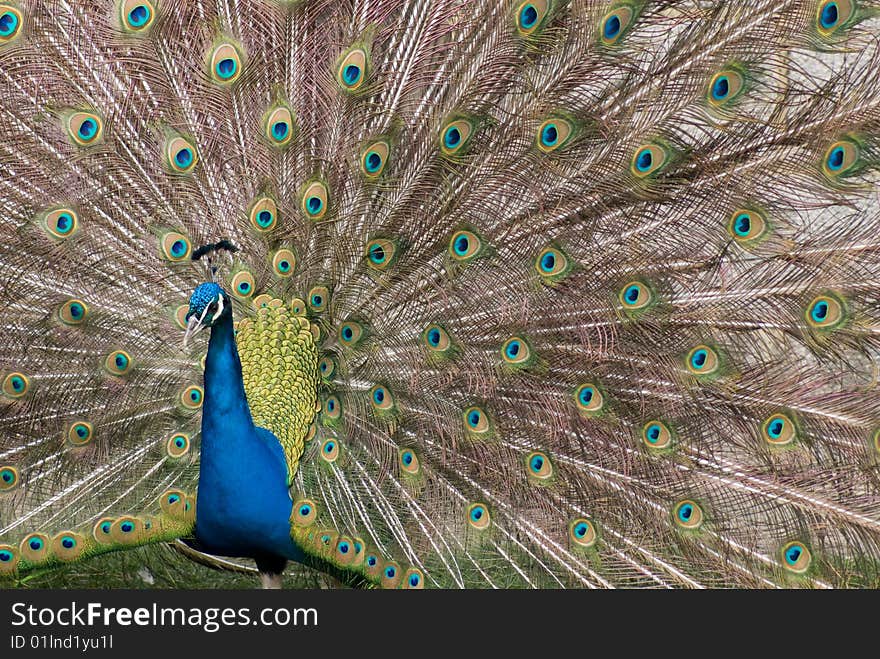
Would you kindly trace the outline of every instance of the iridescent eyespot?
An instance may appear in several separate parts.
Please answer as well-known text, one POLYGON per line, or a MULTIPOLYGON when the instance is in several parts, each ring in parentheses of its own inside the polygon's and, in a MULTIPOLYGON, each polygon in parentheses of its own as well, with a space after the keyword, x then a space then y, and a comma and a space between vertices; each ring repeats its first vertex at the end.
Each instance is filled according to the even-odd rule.
POLYGON ((23 22, 23 18, 21 12, 16 8, 9 5, 0 5, 0 45, 6 44, 16 38, 20 33, 23 22))
POLYGON ((489 417, 481 407, 473 406, 466 409, 464 413, 464 417, 465 427, 468 432, 472 434, 484 434, 490 430, 489 417))
POLYGON ((396 245, 390 240, 380 238, 369 241, 365 248, 365 257, 367 265, 373 269, 381 271, 386 269, 394 262, 397 251, 396 245))
POLYGON ((82 300, 76 299, 71 299, 59 305, 58 312, 58 319, 66 325, 78 325, 85 321, 88 314, 88 307, 82 300))
POLYGON ((317 517, 317 507, 313 501, 309 499, 301 499, 294 503, 293 508, 293 522, 298 526, 304 527, 313 524, 317 517))
POLYGON ((745 79, 742 73, 735 69, 725 69, 715 74, 710 80, 708 86, 707 99, 712 107, 720 107, 732 102, 740 95, 743 90, 745 79))
POLYGON ((337 439, 333 438, 328 438, 323 443, 321 447, 320 455, 326 462, 331 463, 335 462, 339 456, 340 452, 339 443, 337 439))
POLYGON ((550 0, 529 0, 519 5, 516 10, 516 24, 518 32, 523 36, 527 36, 532 34, 541 27, 547 17, 551 4, 550 0))
POLYGON ((140 540, 144 531, 147 526, 143 520, 132 516, 125 516, 117 519, 111 524, 110 536, 114 541, 125 544, 134 544, 140 540))
POLYGON ((855 10, 855 4, 854 0, 836 0, 832 1, 820 2, 817 7, 816 22, 817 30, 821 36, 828 37, 835 33, 840 27, 844 25, 853 17, 855 10))
POLYGON ((30 385, 29 378, 21 372, 10 372, 4 378, 2 384, 2 394, 8 398, 19 398, 25 395, 29 390, 30 385))
POLYGON ((142 32, 149 28, 152 24, 155 18, 155 9, 152 2, 145 0, 124 0, 119 3, 120 17, 123 27, 126 31, 133 32, 142 32))
POLYGON ((18 469, 16 467, 9 465, 0 467, 0 492, 7 492, 17 487, 20 482, 20 477, 18 469))
POLYGON ((166 161, 172 172, 179 173, 188 173, 194 168, 198 160, 195 147, 188 141, 182 137, 178 136, 167 140, 165 148, 166 161))
POLYGON ((548 247, 541 252, 536 259, 534 266, 536 270, 546 283, 552 284, 564 278, 569 272, 571 268, 568 257, 560 250, 552 247, 548 247))
POLYGON ((823 160, 823 170, 826 176, 832 179, 835 179, 850 172, 858 162, 860 154, 860 148, 858 144, 853 141, 848 140, 839 140, 830 145, 826 151, 823 160))
POLYGON ((600 21, 599 29, 601 42, 606 45, 613 45, 617 43, 629 27, 633 19, 634 13, 632 8, 627 6, 623 6, 615 9, 606 14, 600 21))
POLYGON ((591 520, 584 518, 575 518, 569 525, 569 537, 578 547, 587 548, 594 546, 598 538, 598 534, 595 525, 591 520))
POLYGON ((51 543, 52 555, 59 560, 64 561, 70 561, 80 557, 85 549, 84 539, 80 534, 70 531, 62 531, 55 536, 51 543))
POLYGON ((180 403, 186 408, 192 410, 199 409, 203 403, 204 393, 202 387, 195 385, 191 385, 182 390, 180 397, 180 403))
POLYGON ((749 243, 763 237, 768 227, 766 220, 762 213, 756 210, 748 209, 737 209, 733 214, 728 224, 728 232, 738 243, 749 243))
POLYGON ((382 576, 380 584, 382 588, 390 589, 395 588, 400 584, 402 577, 402 571, 397 563, 392 562, 387 564, 383 567, 382 576))
POLYGON ((686 366, 691 373, 702 376, 713 374, 718 370, 720 363, 718 354, 712 347, 705 345, 698 345, 689 352, 686 358, 686 366))
POLYGON ((69 443, 75 446, 84 446, 93 440, 93 428, 91 424, 85 421, 76 421, 69 426, 67 433, 67 439, 69 443))
POLYGON ((107 544, 111 542, 111 537, 110 535, 115 518, 105 517, 98 520, 94 525, 92 534, 95 540, 100 544, 107 544))
POLYGON ((174 232, 168 232, 161 237, 160 246, 163 257, 170 261, 179 262, 188 260, 192 251, 191 242, 185 235, 174 232))
POLYGON ((308 303, 311 309, 316 312, 322 312, 326 310, 329 303, 330 294, 329 289, 325 286, 316 286, 309 291, 308 298, 308 303))
POLYGON ((402 589, 424 589, 424 576, 422 572, 415 568, 411 568, 405 572, 402 579, 402 589))
POLYGON ((791 418, 785 414, 780 413, 771 416, 763 422, 761 430, 763 437, 767 442, 774 446, 783 446, 791 443, 797 438, 797 429, 791 418))
POLYGON ((445 125, 441 131, 441 151, 447 156, 456 154, 462 151, 469 141, 475 126, 468 119, 457 119, 445 125))
POLYGON ((797 574, 803 574, 809 569, 812 559, 811 552, 804 543, 798 541, 794 541, 784 545, 780 552, 783 566, 788 570, 797 574))
POLYGON ((264 133, 268 139, 270 144, 276 147, 283 147, 289 145, 294 138, 295 119, 291 110, 286 106, 277 106, 268 112, 264 121, 264 133))
POLYGON ((815 297, 807 306, 805 313, 805 317, 808 325, 814 328, 825 330, 834 329, 840 326, 846 318, 845 306, 842 301, 835 296, 827 294, 815 297))
POLYGON ((110 373, 116 375, 123 375, 128 372, 131 367, 132 363, 130 355, 126 352, 121 350, 117 350, 110 353, 104 360, 104 368, 110 373))
POLYGON ((181 517, 185 511, 184 508, 187 497, 183 491, 175 489, 171 489, 165 491, 159 499, 161 508, 163 512, 174 517, 181 517))
POLYGON ((249 217, 252 225, 258 232, 266 232, 272 230, 276 226, 278 215, 277 205, 273 199, 269 197, 264 196, 256 199, 252 205, 249 213, 249 217))
MULTIPOLYGON (((0 546, 0 574, 9 574, 15 571, 19 562, 19 556, 18 551, 14 546, 4 544, 0 546)), ((2 26, 2 16, 0 16, 0 26, 2 26)))
POLYGON ((329 195, 326 185, 319 181, 314 181, 306 187, 301 200, 301 208, 306 217, 311 220, 318 220, 324 217, 327 213, 328 199, 329 195))
POLYGON ((554 472, 552 463, 546 454, 542 452, 531 452, 526 456, 525 461, 527 472, 529 477, 540 481, 544 481, 548 480, 552 477, 554 472))
POLYGON ((23 538, 19 547, 22 557, 26 560, 34 563, 38 563, 43 561, 49 557, 49 539, 47 535, 40 533, 31 533, 23 538))
POLYGON ((400 468, 406 473, 412 475, 418 474, 420 470, 420 462, 414 450, 409 448, 399 449, 398 460, 400 468))
POLYGON ((598 413, 602 410, 604 403, 604 396, 596 385, 590 383, 579 386, 575 393, 575 401, 578 407, 579 411, 588 415, 598 413))
POLYGON ((532 357, 530 346, 526 340, 519 336, 513 336, 504 343, 501 349, 501 353, 504 363, 513 366, 522 367, 528 365, 532 357))
POLYGON ((489 511, 485 504, 481 503, 476 503, 471 505, 470 505, 467 511, 467 520, 469 525, 476 529, 481 530, 487 529, 491 523, 491 519, 489 511))
POLYGON ((537 147, 543 152, 548 153, 558 150, 566 144, 573 133, 574 127, 570 121, 560 117, 554 117, 544 121, 539 127, 536 140, 537 147))
POLYGON ((253 275, 249 271, 242 270, 235 274, 231 281, 232 294, 241 299, 249 298, 253 296, 255 288, 255 280, 253 275))
POLYGON ((291 250, 284 248, 276 251, 272 258, 272 264, 274 272, 277 276, 284 278, 291 277, 294 273, 296 261, 295 256, 291 250))
POLYGON ((66 119, 66 128, 72 141, 79 146, 86 146, 100 141, 103 131, 103 121, 98 115, 88 112, 71 112, 66 119))
POLYGON ((690 530, 694 530, 698 528, 702 525, 704 518, 703 512, 700 506, 695 502, 691 500, 686 500, 678 502, 673 508, 672 514, 675 524, 682 528, 690 530))
POLYGON ((664 423, 658 420, 653 420, 644 424, 641 432, 642 438, 646 446, 651 449, 663 449, 667 448, 672 444, 673 436, 668 426, 664 423))
POLYGON ((43 220, 43 225, 52 237, 58 239, 63 240, 71 237, 78 230, 78 214, 69 208, 61 208, 46 213, 43 220))
POLYGON ((363 174, 370 178, 376 178, 380 176, 385 168, 389 154, 390 148, 388 143, 384 141, 378 141, 369 145, 362 151, 360 161, 360 167, 363 174))
POLYGON ((624 286, 619 293, 619 299, 625 311, 636 311, 644 309, 650 305, 653 300, 653 294, 650 288, 644 283, 637 281, 632 281, 624 286))
POLYGON ((332 420, 340 418, 341 412, 341 405, 338 398, 333 395, 327 397, 323 404, 323 414, 328 418, 332 420))
POLYGON ((421 337, 424 345, 432 354, 441 355, 449 355, 452 350, 453 346, 450 335, 440 324, 433 323, 428 325, 422 333, 421 337))
POLYGON ((392 409, 394 404, 393 396, 387 388, 381 385, 377 385, 370 389, 370 403, 376 410, 385 411, 392 409))
POLYGON ((240 76, 242 68, 241 56, 238 50, 230 43, 222 43, 213 49, 210 60, 211 70, 211 76, 214 81, 219 84, 229 84, 233 82, 240 76))
POLYGON ((333 360, 328 357, 324 357, 319 361, 318 368, 321 375, 325 380, 329 380, 332 376, 335 370, 335 364, 333 360))
POLYGON ((166 442, 166 452, 169 457, 176 458, 182 457, 188 453, 190 449, 190 441, 188 436, 184 433, 174 433, 166 442))
POLYGON ((337 68, 337 81, 344 90, 349 91, 354 91, 361 87, 365 80, 368 72, 368 53, 362 48, 355 48, 348 52, 341 60, 337 68))
POLYGON ((465 262, 470 260, 479 254, 482 248, 482 241, 477 235, 470 231, 463 230, 455 233, 450 240, 449 247, 449 252, 453 259, 457 261, 465 262))
POLYGON ((348 321, 339 326, 338 333, 338 337, 341 343, 347 347, 355 347, 363 336, 363 328, 359 323, 352 321, 348 321))
POLYGON ((631 171, 637 178, 643 178, 656 173, 667 164, 668 158, 668 154, 664 148, 655 144, 647 144, 641 146, 636 150, 632 160, 631 171))

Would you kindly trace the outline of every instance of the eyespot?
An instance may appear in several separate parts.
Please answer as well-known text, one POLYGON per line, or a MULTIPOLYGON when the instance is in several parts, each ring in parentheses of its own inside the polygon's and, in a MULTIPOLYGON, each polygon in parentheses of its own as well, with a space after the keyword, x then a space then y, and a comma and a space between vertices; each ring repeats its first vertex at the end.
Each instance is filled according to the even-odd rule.
POLYGON ((45 560, 49 557, 49 539, 47 535, 40 533, 32 533, 24 537, 19 547, 22 558, 33 563, 39 563, 45 560))
POLYGON ((316 312, 322 312, 326 310, 330 299, 329 289, 325 286, 316 286, 309 291, 308 298, 308 302, 311 309, 316 312))
POLYGON ((374 579, 378 578, 382 570, 382 564, 377 555, 371 553, 366 555, 364 563, 365 568, 364 569, 366 576, 374 579))
POLYGON ((285 278, 292 276, 294 273, 296 261, 295 256, 291 250, 285 248, 276 251, 272 259, 273 270, 277 276, 285 278))
POLYGON ((390 150, 389 144, 384 141, 377 141, 367 146, 361 153, 360 164, 361 172, 369 178, 376 178, 380 176, 384 170, 387 162, 390 150))
POLYGON ((83 446, 91 442, 93 438, 93 428, 91 424, 85 421, 76 421, 69 426, 67 434, 67 438, 69 443, 75 446, 83 446))
POLYGON ((278 216, 278 210, 274 200, 269 197, 259 197, 253 204, 249 212, 249 217, 252 225, 258 232, 268 232, 276 227, 278 216))
POLYGON ((424 574, 419 570, 415 568, 411 568, 405 572, 401 581, 403 589, 424 589, 424 574))
POLYGON ((451 338, 444 328, 438 324, 432 322, 422 333, 422 342, 429 351, 440 354, 447 354, 452 347, 451 338))
POLYGON ((30 387, 29 378, 21 372, 10 372, 4 377, 2 385, 2 391, 3 395, 9 398, 20 398, 27 394, 30 387))
POLYGON ((109 544, 112 540, 111 535, 112 525, 116 521, 115 518, 109 517, 105 517, 98 520, 94 525, 92 534, 95 540, 100 544, 109 544))
POLYGON ((231 281, 233 295, 241 299, 249 298, 253 295, 255 288, 255 281, 253 276, 249 271, 242 270, 235 274, 231 281))
POLYGON ((702 525, 704 518, 703 512, 700 506, 695 502, 691 500, 682 500, 673 507, 672 514, 674 521, 679 527, 690 530, 694 530, 698 528, 702 525))
POLYGON ((102 120, 98 115, 88 112, 73 112, 66 118, 66 126, 69 136, 74 143, 79 146, 87 146, 95 143, 101 140, 103 129, 103 124, 102 120))
POLYGON ((792 572, 799 574, 803 574, 809 569, 812 559, 811 553, 805 544, 797 541, 787 543, 780 551, 783 567, 792 572))
POLYGON ((548 283, 554 283, 560 280, 567 275, 570 270, 570 265, 569 260, 565 254, 556 248, 549 247, 542 251, 538 256, 535 262, 535 268, 539 275, 548 283))
POLYGON ((490 428, 489 420, 488 416, 482 408, 475 406, 471 406, 465 410, 464 415, 465 429, 472 434, 484 434, 488 432, 490 428))
POLYGON ((327 213, 328 199, 328 193, 327 188, 321 181, 314 181, 306 187, 305 191, 302 197, 301 208, 307 218, 313 220, 318 220, 324 217, 327 213))
POLYGON ((844 25, 852 18, 855 8, 855 3, 851 0, 834 0, 836 1, 820 2, 817 8, 816 21, 816 26, 820 35, 824 37, 828 37, 835 33, 840 27, 844 25))
POLYGON ((233 82, 240 76, 242 67, 241 57, 237 49, 231 43, 223 43, 214 48, 211 55, 211 75, 213 80, 219 84, 229 84, 233 82))
POLYGON ((341 405, 339 399, 334 394, 326 398, 323 405, 323 414, 328 418, 332 420, 338 419, 341 415, 341 405))
MULTIPOLYGON (((15 547, 3 543, 0 547, 0 574, 9 574, 15 571, 20 559, 18 551, 15 547)), ((2 16, 0 16, 0 26, 2 26, 2 16)))
POLYGON ((462 151, 469 141, 474 128, 471 122, 465 119, 459 119, 446 124, 441 131, 441 149, 442 153, 448 156, 456 154, 462 151))
POLYGON ((16 488, 20 483, 20 477, 18 469, 16 467, 9 465, 0 466, 0 492, 7 492, 16 488))
POLYGON ((740 94, 743 90, 745 79, 743 75, 735 69, 724 69, 713 76, 710 80, 707 93, 707 99, 712 107, 720 107, 734 101, 740 94))
POLYGON ((666 424, 658 420, 652 420, 643 425, 642 432, 642 438, 647 447, 654 449, 664 449, 669 447, 672 442, 672 434, 666 424))
POLYGON ((188 436, 184 433, 175 433, 166 441, 166 452, 169 457, 174 458, 178 458, 182 457, 188 453, 190 449, 190 441, 188 436))
POLYGON ((401 581, 402 577, 402 572, 398 564, 394 562, 390 562, 385 565, 382 571, 381 586, 387 589, 396 588, 401 581))
POLYGON ((469 525, 474 528, 480 530, 485 530, 490 526, 491 520, 489 511, 485 504, 481 503, 475 503, 470 505, 467 511, 467 520, 469 525))
POLYGON ((517 336, 513 336, 504 343, 501 350, 502 357, 505 363, 515 366, 525 366, 531 360, 531 348, 524 338, 517 336))
POLYGON ((181 392, 180 399, 181 404, 186 408, 192 410, 199 409, 203 403, 204 393, 202 387, 195 385, 190 385, 181 392))
POLYGON ((294 137, 295 119, 290 109, 285 106, 278 106, 271 110, 265 120, 264 125, 264 132, 269 141, 273 146, 280 147, 288 146, 294 137))
POLYGON ((584 518, 575 518, 569 525, 569 537, 578 547, 587 548, 594 546, 598 539, 598 535, 595 525, 591 520, 584 518))
POLYGON ((482 241, 477 235, 470 231, 463 230, 455 233, 452 237, 449 244, 449 252, 452 258, 457 261, 466 262, 477 256, 480 252, 482 248, 482 241))
POLYGON ((123 544, 133 544, 140 540, 145 529, 144 521, 136 517, 130 516, 124 516, 117 519, 111 524, 110 535, 113 541, 123 544))
POLYGON ((166 161, 171 170, 176 173, 188 173, 194 168, 198 160, 196 149, 191 143, 182 137, 178 136, 168 140, 165 149, 166 161))
POLYGON ((775 446, 783 446, 791 443, 797 438, 797 430, 792 420, 785 414, 780 414, 771 415, 762 425, 762 434, 765 441, 775 446))
POLYGON ((326 380, 331 378, 335 370, 335 364, 333 360, 329 357, 325 357, 320 360, 318 367, 320 373, 322 377, 326 380))
POLYGON ((826 151, 823 161, 823 172, 830 178, 835 179, 851 171, 859 159, 860 151, 859 146, 855 143, 849 140, 839 140, 830 145, 826 151))
POLYGON ((59 305, 58 312, 58 317, 65 325, 78 325, 84 322, 88 314, 88 307, 82 300, 76 299, 71 299, 59 305))
POLYGON ((580 411, 589 414, 595 414, 602 410, 604 403, 604 396, 596 385, 591 383, 587 383, 578 387, 575 393, 575 401, 580 411))
POLYGON ((808 324, 812 327, 818 329, 833 329, 842 324, 845 319, 845 311, 844 306, 841 301, 830 295, 821 295, 814 298, 807 307, 805 313, 805 317, 808 324))
POLYGON ((719 360, 717 352, 707 345, 698 345, 689 352, 686 359, 686 366, 691 373, 702 376, 709 375, 716 372, 719 367, 719 360))
POLYGON ((574 127, 568 120, 560 117, 556 117, 545 120, 538 129, 536 144, 541 151, 548 153, 558 150, 566 144, 573 133, 574 127))
POLYGON ((639 147, 634 154, 631 166, 631 171, 637 178, 644 178, 652 174, 658 173, 667 163, 668 155, 666 151, 661 147, 655 144, 646 144, 639 147))
POLYGON ((160 506, 163 512, 173 517, 182 517, 185 512, 185 504, 187 500, 187 496, 182 490, 174 489, 168 489, 159 497, 160 506))
POLYGON ((733 214, 728 224, 728 232, 737 242, 744 243, 755 241, 764 235, 768 227, 767 223, 762 213, 755 210, 747 209, 737 209, 733 214))
POLYGON ((374 409, 381 411, 387 411, 393 409, 394 405, 394 398, 390 391, 385 386, 377 385, 370 390, 370 402, 374 409))
POLYGON ((516 25, 519 33, 525 36, 530 35, 540 28, 547 16, 550 6, 550 0, 529 0, 519 5, 516 11, 516 25))
POLYGON ((344 90, 348 91, 352 91, 356 90, 362 86, 367 76, 368 58, 366 51, 362 48, 355 48, 346 54, 342 59, 337 69, 337 81, 344 90))
POLYGON ((335 462, 339 456, 339 444, 337 439, 333 438, 328 438, 323 443, 320 452, 322 459, 329 463, 335 462))
POLYGON ((554 472, 552 463, 545 453, 536 451, 528 454, 525 459, 526 466, 529 477, 542 481, 548 480, 552 477, 554 472))
POLYGON ((337 541, 335 551, 335 560, 338 564, 346 566, 351 565, 356 558, 356 553, 353 541, 349 538, 345 536, 340 536, 337 541))
POLYGON ((339 341, 346 347, 354 347, 361 340, 363 333, 363 327, 358 323, 353 321, 349 321, 344 323, 339 327, 338 334, 339 341))
POLYGON ((599 27, 601 42, 606 45, 613 45, 617 43, 629 27, 634 15, 632 8, 626 6, 622 6, 609 12, 601 19, 599 27))
POLYGON ((182 234, 174 232, 168 232, 162 236, 160 244, 162 254, 164 258, 170 261, 179 262, 188 260, 192 252, 192 248, 190 240, 182 234))
POLYGON ((120 13, 120 17, 124 30, 131 32, 143 32, 149 28, 153 23, 155 19, 155 9, 152 3, 145 0, 125 0, 119 3, 120 13))
POLYGON ((8 43, 14 39, 19 35, 23 22, 23 18, 21 13, 17 8, 7 5, 0 5, 0 45, 8 43))
POLYGON ((78 226, 78 215, 71 208, 61 208, 49 212, 45 215, 43 224, 52 237, 63 240, 69 238, 76 233, 78 226))
POLYGON ((420 462, 414 450, 410 448, 399 449, 398 460, 401 470, 410 475, 415 475, 419 473, 420 469, 420 462))
POLYGON ((117 375, 123 375, 128 372, 132 364, 131 356, 126 352, 122 350, 117 350, 112 352, 105 358, 104 365, 105 369, 112 374, 117 375))
POLYGON ((55 558, 61 561, 69 561, 74 560, 80 557, 85 549, 85 540, 82 535, 71 531, 62 531, 54 537, 51 544, 52 554, 55 558))
POLYGON ((293 521, 297 526, 304 527, 312 525, 315 521, 317 517, 317 506, 311 499, 301 499, 293 504, 293 521))
POLYGON ((365 251, 366 264, 373 269, 381 271, 385 270, 392 264, 395 259, 397 250, 396 246, 392 241, 380 238, 369 241, 366 246, 365 251))
POLYGON ((624 286, 621 290, 619 295, 619 299, 625 310, 629 310, 634 311, 643 309, 650 305, 653 300, 653 294, 650 288, 642 282, 636 281, 632 281, 624 286))

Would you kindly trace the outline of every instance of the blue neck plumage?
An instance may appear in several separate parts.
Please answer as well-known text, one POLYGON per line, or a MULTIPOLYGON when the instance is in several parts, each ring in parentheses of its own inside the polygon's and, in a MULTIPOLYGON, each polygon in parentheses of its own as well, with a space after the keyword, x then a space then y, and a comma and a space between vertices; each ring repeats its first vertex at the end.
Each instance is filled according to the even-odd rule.
POLYGON ((242 368, 236 345, 231 314, 227 314, 212 326, 205 368, 205 394, 202 416, 202 438, 203 448, 211 449, 211 445, 225 437, 254 431, 254 426, 247 401, 242 378, 242 368))

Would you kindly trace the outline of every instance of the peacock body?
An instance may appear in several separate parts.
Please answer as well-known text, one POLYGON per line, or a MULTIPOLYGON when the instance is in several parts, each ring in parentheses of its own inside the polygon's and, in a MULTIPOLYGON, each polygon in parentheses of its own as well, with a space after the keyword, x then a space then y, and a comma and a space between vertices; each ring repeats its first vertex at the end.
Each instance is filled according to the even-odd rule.
MULTIPOLYGON (((388 587, 847 587, 880 585, 880 396, 877 389, 880 261, 876 196, 880 91, 877 4, 872 0, 429 0, 116 0, 0 2, 0 415, 0 576, 8 586, 88 571, 93 558, 130 552, 151 565, 186 562, 167 543, 218 568, 255 564, 266 585, 275 585, 288 560, 314 568, 344 583, 388 587)), ((221 586, 226 575, 207 571, 207 584, 221 586)))

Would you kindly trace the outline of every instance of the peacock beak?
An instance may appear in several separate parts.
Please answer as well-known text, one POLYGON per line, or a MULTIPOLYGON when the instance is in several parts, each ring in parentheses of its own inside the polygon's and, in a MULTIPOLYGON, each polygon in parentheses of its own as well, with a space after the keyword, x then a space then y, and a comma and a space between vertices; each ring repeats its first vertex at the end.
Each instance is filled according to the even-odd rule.
POLYGON ((203 321, 206 314, 204 312, 199 316, 190 316, 187 325, 186 331, 183 340, 183 347, 186 349, 189 339, 193 336, 203 330, 206 326, 203 321))

